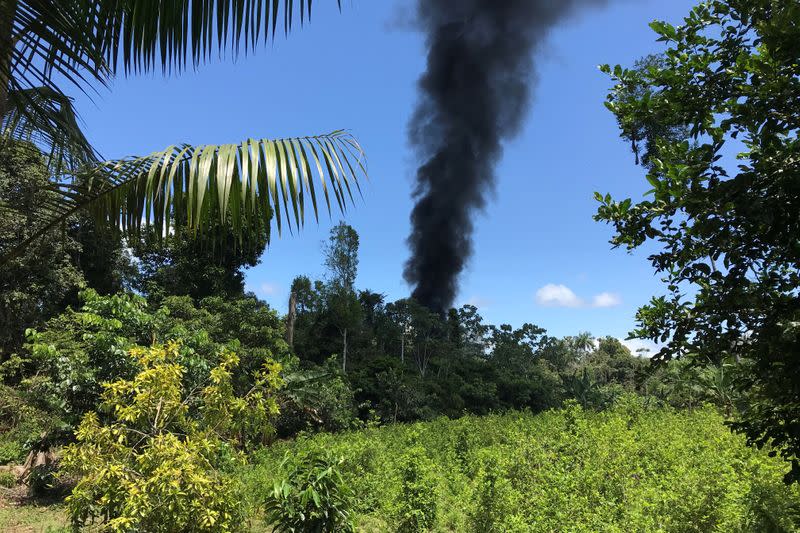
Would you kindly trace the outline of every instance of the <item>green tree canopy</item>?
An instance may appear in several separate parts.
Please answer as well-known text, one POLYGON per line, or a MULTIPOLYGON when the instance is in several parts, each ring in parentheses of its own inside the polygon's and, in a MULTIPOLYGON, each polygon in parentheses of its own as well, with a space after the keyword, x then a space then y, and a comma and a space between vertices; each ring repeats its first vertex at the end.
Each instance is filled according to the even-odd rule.
POLYGON ((189 295, 198 301, 211 295, 232 298, 244 296, 244 269, 258 264, 267 244, 269 230, 267 226, 251 237, 247 243, 238 243, 234 234, 229 228, 219 227, 214 230, 216 241, 208 242, 201 238, 185 233, 164 240, 148 232, 132 245, 132 252, 137 259, 139 272, 137 281, 138 289, 147 294, 149 299, 153 301, 172 295, 189 295))
POLYGON ((630 141, 637 125, 666 121, 665 128, 653 128, 647 179, 652 187, 648 199, 636 202, 597 195, 601 204, 596 219, 611 223, 616 231, 611 243, 631 249, 647 245, 654 270, 667 282, 667 293, 638 310, 635 336, 663 343, 658 359, 684 356, 709 363, 736 362, 736 386, 748 395, 747 407, 733 425, 755 445, 773 444, 792 465, 786 480, 800 481, 800 357, 800 166, 800 112, 800 3, 768 0, 712 0, 695 7, 678 28, 661 21, 650 24, 667 47, 662 60, 636 69, 602 67, 617 83, 606 104, 624 126, 622 132, 630 141), (683 126, 686 136, 670 134, 678 126, 683 126))
POLYGON ((324 246, 325 264, 328 271, 329 282, 333 287, 353 292, 358 267, 359 235, 353 227, 341 222, 331 229, 328 241, 324 246))
MULTIPOLYGON (((0 363, 23 342, 25 328, 37 325, 62 309, 85 283, 83 275, 73 259, 82 246, 66 231, 50 234, 25 249, 23 253, 0 267, 0 363)), ((53 193, 45 189, 49 177, 41 153, 29 143, 18 142, 6 145, 0 152, 0 254, 13 248, 26 239, 43 217, 43 206, 53 199, 53 193)))

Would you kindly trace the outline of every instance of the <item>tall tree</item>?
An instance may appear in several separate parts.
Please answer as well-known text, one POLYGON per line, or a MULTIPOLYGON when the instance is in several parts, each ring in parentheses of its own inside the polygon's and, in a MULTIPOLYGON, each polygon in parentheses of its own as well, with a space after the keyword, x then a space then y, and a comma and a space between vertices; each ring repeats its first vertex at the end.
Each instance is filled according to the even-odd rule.
POLYGON ((291 290, 288 301, 288 307, 286 321, 286 341, 290 349, 292 349, 294 344, 294 331, 296 319, 297 307, 297 296, 294 290, 291 290))
POLYGON ((489 343, 487 337, 491 328, 483 323, 483 319, 479 313, 477 307, 470 305, 464 305, 457 311, 461 332, 461 348, 462 352, 465 356, 478 359, 486 357, 486 350, 489 343))
POLYGON ((411 329, 412 315, 411 311, 412 299, 402 299, 395 302, 387 304, 385 311, 388 319, 388 323, 385 328, 392 340, 396 339, 401 364, 405 365, 405 358, 411 335, 411 329))
POLYGON ((354 337, 362 320, 362 308, 356 295, 353 291, 349 291, 334 287, 327 291, 327 299, 326 309, 329 321, 338 331, 341 337, 342 355, 342 370, 346 373, 350 345, 353 343, 354 337))
POLYGON ((280 19, 286 34, 299 19, 301 25, 311 14, 311 0, 244 0, 207 2, 115 0, 0 0, 0 140, 21 139, 35 140, 47 153, 55 196, 47 205, 48 214, 13 252, 18 254, 29 242, 49 231, 82 208, 114 227, 120 226, 137 240, 143 228, 155 228, 158 236, 180 230, 207 235, 214 230, 232 231, 238 240, 263 231, 262 217, 273 212, 278 230, 285 224, 302 225, 308 200, 316 218, 319 187, 330 212, 332 196, 341 211, 352 198, 352 186, 364 172, 361 148, 352 136, 342 131, 319 136, 274 140, 250 138, 239 144, 194 146, 178 144, 147 156, 100 163, 98 154, 81 130, 66 88, 90 91, 98 84, 105 85, 116 73, 171 72, 197 66, 219 53, 235 55, 255 50, 261 42, 274 36, 280 19))
MULTIPOLYGON (((136 275, 136 269, 124 247, 119 232, 99 226, 88 216, 77 213, 64 221, 61 229, 32 242, 10 260, 0 265, 0 359, 13 352, 23 343, 25 329, 37 326, 67 306, 78 304, 78 289, 89 286, 103 294, 115 293, 131 285, 136 275)), ((10 141, 0 144, 0 255, 18 246, 28 238, 42 219, 48 217, 47 206, 57 195, 49 188, 49 176, 44 156, 37 147, 24 141, 10 141)))
POLYGON ((359 237, 356 230, 342 221, 331 229, 328 241, 324 246, 325 263, 329 283, 335 288, 353 292, 358 266, 359 237))
MULTIPOLYGON (((0 362, 21 345, 25 328, 36 326, 63 309, 66 303, 86 283, 73 258, 80 250, 80 243, 73 238, 65 225, 62 232, 54 232, 26 247, 23 252, 0 267, 0 362)), ((6 144, 0 152, 0 253, 13 248, 26 239, 42 216, 43 206, 53 199, 53 193, 46 189, 49 177, 41 152, 29 143, 15 142, 6 144)))
POLYGON ((78 213, 71 220, 69 233, 80 245, 80 249, 77 254, 76 263, 78 267, 82 272, 87 286, 104 295, 113 294, 133 287, 138 278, 139 272, 136 261, 119 232, 98 223, 86 213, 78 213))
POLYGON ((357 275, 359 239, 356 230, 342 221, 331 229, 328 242, 324 245, 325 265, 328 271, 327 275, 328 281, 328 307, 333 323, 337 328, 342 336, 342 369, 346 372, 348 352, 348 332, 352 331, 360 322, 361 316, 361 307, 354 289, 355 280, 357 275))
POLYGON ((269 228, 266 221, 262 221, 263 228, 247 240, 239 242, 232 231, 222 226, 217 227, 212 233, 218 238, 209 241, 201 237, 183 233, 162 238, 151 231, 131 244, 133 254, 138 258, 139 274, 137 288, 154 300, 159 300, 168 295, 188 295, 197 300, 210 296, 239 297, 244 295, 244 269, 258 264, 266 246, 269 235, 269 228))
MULTIPOLYGON (((674 108, 666 106, 656 111, 650 109, 646 112, 617 115, 618 124, 621 132, 621 137, 630 143, 631 149, 635 156, 635 162, 647 168, 651 167, 654 159, 658 157, 658 143, 660 139, 689 139, 689 132, 680 115, 674 108)), ((615 92, 613 105, 626 104, 633 104, 646 96, 652 89, 642 77, 631 76, 618 86, 615 92)), ((660 55, 651 54, 634 62, 633 70, 640 72, 656 71, 667 66, 667 59, 660 55)))
POLYGON ((663 60, 644 69, 604 68, 617 83, 606 104, 622 124, 657 123, 667 117, 667 126, 684 125, 687 137, 663 134, 671 129, 653 130, 655 150, 646 177, 652 188, 649 198, 636 202, 596 194, 601 203, 596 219, 611 223, 616 231, 612 244, 629 248, 660 246, 650 257, 653 268, 667 281, 667 292, 639 310, 634 336, 664 343, 656 358, 690 357, 700 364, 736 361, 734 384, 747 395, 748 405, 732 425, 756 445, 772 444, 792 465, 786 481, 800 481, 800 357, 800 239, 800 112, 800 3, 769 0, 710 0, 695 7, 679 28, 661 21, 650 24, 667 47, 663 60), (632 94, 630 87, 644 88, 632 94))
POLYGON ((438 342, 446 337, 446 326, 441 315, 416 302, 417 301, 410 298, 409 302, 411 343, 414 362, 421 378, 425 377, 432 359, 436 353, 438 342))

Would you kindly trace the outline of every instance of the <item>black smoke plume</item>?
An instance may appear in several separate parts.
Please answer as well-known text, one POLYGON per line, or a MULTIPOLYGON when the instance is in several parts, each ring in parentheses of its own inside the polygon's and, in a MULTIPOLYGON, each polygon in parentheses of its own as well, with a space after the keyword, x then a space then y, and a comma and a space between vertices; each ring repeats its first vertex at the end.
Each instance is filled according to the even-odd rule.
POLYGON ((502 154, 502 143, 518 133, 527 111, 534 77, 534 56, 553 26, 579 6, 595 4, 601 0, 418 0, 416 22, 425 35, 428 52, 426 70, 419 82, 419 101, 409 127, 410 143, 422 163, 417 172, 414 196, 416 203, 411 216, 412 232, 408 240, 412 254, 405 267, 404 278, 414 287, 412 297, 434 311, 443 312, 452 305, 458 289, 458 278, 472 252, 473 216, 483 208, 495 182, 494 168, 502 154))

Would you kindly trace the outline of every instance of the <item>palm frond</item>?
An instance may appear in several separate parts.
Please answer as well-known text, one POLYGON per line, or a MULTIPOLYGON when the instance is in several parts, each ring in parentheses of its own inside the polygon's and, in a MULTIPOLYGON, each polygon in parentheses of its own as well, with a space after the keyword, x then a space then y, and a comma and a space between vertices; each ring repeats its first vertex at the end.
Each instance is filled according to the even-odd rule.
POLYGON ((10 139, 28 141, 48 150, 44 155, 51 174, 59 175, 100 162, 98 156, 80 128, 79 121, 70 98, 48 87, 39 87, 30 89, 10 91, 7 97, 5 116, 0 117, 0 144, 10 139))
MULTIPOLYGON (((214 52, 246 53, 275 35, 279 24, 287 34, 298 17, 303 25, 311 16, 312 0, 58 0, 0 0, 0 120, 25 124, 28 138, 37 137, 42 148, 53 156, 65 156, 66 160, 51 159, 59 166, 82 160, 88 155, 82 134, 69 139, 69 134, 79 132, 70 126, 57 136, 51 128, 56 111, 67 112, 69 105, 47 106, 45 118, 36 114, 42 110, 40 97, 22 104, 10 100, 7 95, 45 94, 51 102, 69 102, 65 92, 66 85, 72 85, 89 95, 97 84, 105 85, 116 72, 148 72, 160 67, 163 71, 182 70, 208 60, 214 52), (48 126, 33 136, 35 126, 48 126), (74 154, 65 149, 83 147, 74 154), (6 118, 10 107, 16 117, 6 118)), ((5 129, 2 133, 6 138, 19 130, 5 129)))
POLYGON ((62 93, 60 85, 68 82, 86 91, 94 81, 106 84, 111 74, 95 36, 96 28, 90 14, 92 2, 85 0, 68 0, 56 2, 45 0, 17 0, 9 4, 15 7, 9 26, 0 33, 0 81, 11 90, 21 90, 43 87, 62 93))
MULTIPOLYGON (((147 72, 160 67, 164 71, 181 70, 190 65, 195 66, 209 59, 213 54, 230 52, 234 57, 242 52, 247 53, 275 36, 280 25, 286 35, 298 21, 302 25, 311 19, 312 0, 94 0, 87 22, 95 38, 93 48, 99 51, 114 72, 147 72)), ((340 10, 342 0, 336 0, 340 10)))
MULTIPOLYGON (((107 82, 110 76, 119 72, 148 72, 160 67, 163 71, 181 70, 190 65, 195 66, 211 58, 213 54, 229 52, 234 56, 254 50, 258 45, 274 37, 279 25, 287 35, 298 19, 301 25, 310 20, 312 0, 59 0, 17 0, 8 4, 14 7, 8 35, 4 34, 0 23, 0 81, 16 83, 18 89, 44 86, 56 88, 51 82, 55 74, 84 89, 91 81, 107 82)), ((341 0, 335 1, 341 10, 341 0)))
POLYGON ((81 131, 70 99, 62 90, 65 83, 74 85, 87 92, 94 82, 106 84, 111 74, 100 51, 94 46, 91 30, 86 24, 89 1, 71 0, 55 2, 44 0, 18 0, 1 4, 6 9, 13 8, 13 12, 0 14, 0 51, 0 143, 11 139, 32 140, 49 155, 49 166, 55 173, 73 169, 78 165, 97 161, 96 155, 81 131))
MULTIPOLYGON (((47 206, 52 215, 18 248, 23 248, 44 233, 60 225, 74 213, 86 208, 102 223, 119 228, 132 238, 139 238, 144 229, 165 237, 176 231, 212 236, 218 228, 231 229, 238 240, 244 241, 255 231, 265 231, 273 214, 279 234, 284 226, 301 228, 309 206, 317 221, 319 216, 318 189, 321 188, 325 208, 330 214, 335 207, 344 212, 353 200, 353 187, 360 193, 359 179, 367 176, 363 151, 353 136, 341 130, 326 135, 272 140, 249 139, 239 144, 195 146, 187 145, 173 146, 147 156, 107 162, 53 184, 59 197, 47 206)), ((13 256, 17 249, 6 255, 13 256)))

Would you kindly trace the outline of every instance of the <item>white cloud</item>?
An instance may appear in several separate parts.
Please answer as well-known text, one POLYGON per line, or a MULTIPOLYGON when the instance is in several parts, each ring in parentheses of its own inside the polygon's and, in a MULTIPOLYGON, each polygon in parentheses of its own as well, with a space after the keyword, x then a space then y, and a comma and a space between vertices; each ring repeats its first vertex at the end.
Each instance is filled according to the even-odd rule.
POLYGON ((256 286, 247 283, 246 290, 255 293, 257 296, 262 297, 273 296, 278 293, 279 287, 276 285, 271 283, 263 282, 256 286))
POLYGON ((618 294, 609 292, 603 292, 594 296, 592 302, 592 307, 603 308, 614 307, 620 305, 622 302, 621 298, 618 294))
POLYGON ((571 289, 562 284, 547 284, 536 291, 536 301, 541 305, 551 307, 580 307, 584 305, 583 300, 578 297, 571 289))
POLYGON ((618 294, 610 292, 603 292, 596 294, 589 302, 580 297, 570 288, 562 284, 554 284, 550 283, 537 290, 535 297, 536 301, 539 305, 550 307, 584 308, 588 307, 597 308, 605 308, 617 306, 622 303, 622 299, 618 294))
POLYGON ((473 295, 468 299, 464 303, 464 305, 471 305, 484 310, 489 309, 491 305, 491 300, 484 298, 480 296, 473 295))
POLYGON ((277 292, 277 288, 275 285, 268 283, 262 283, 259 287, 259 293, 266 296, 269 295, 273 295, 277 292))
POLYGON ((628 339, 630 340, 619 338, 620 342, 630 350, 632 354, 644 357, 650 357, 656 354, 661 347, 652 341, 644 339, 628 339))

